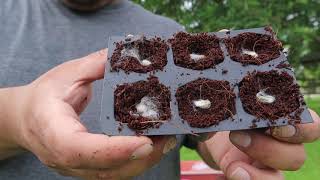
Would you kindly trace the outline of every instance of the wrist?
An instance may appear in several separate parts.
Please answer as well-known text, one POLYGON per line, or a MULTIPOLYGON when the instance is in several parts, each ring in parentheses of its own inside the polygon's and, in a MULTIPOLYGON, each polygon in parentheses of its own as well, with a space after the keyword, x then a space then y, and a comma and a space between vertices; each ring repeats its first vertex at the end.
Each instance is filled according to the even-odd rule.
POLYGON ((21 134, 20 127, 20 123, 23 119, 23 108, 25 103, 26 105, 25 96, 26 89, 26 86, 16 87, 0 89, 0 160, 14 155, 24 150, 20 147, 20 139, 21 141, 20 132, 21 134))

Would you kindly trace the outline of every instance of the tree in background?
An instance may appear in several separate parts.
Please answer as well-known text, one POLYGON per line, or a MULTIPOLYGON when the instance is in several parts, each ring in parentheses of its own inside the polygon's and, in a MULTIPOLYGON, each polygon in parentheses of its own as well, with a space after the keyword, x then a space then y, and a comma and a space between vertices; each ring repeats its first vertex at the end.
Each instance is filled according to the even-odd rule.
POLYGON ((169 17, 184 25, 187 31, 192 32, 212 32, 221 29, 238 29, 258 27, 267 25, 271 25, 279 38, 289 50, 289 61, 294 66, 298 78, 302 80, 311 79, 319 79, 320 73, 320 0, 241 0, 174 0, 132 0, 153 12, 162 15, 169 17))

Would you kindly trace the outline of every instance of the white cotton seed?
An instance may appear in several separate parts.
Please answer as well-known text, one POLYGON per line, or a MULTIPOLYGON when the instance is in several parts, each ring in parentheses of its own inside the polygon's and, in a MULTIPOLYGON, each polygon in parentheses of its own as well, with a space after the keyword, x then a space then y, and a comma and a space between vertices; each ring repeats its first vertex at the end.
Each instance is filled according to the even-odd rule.
POLYGON ((129 34, 128 33, 127 38, 133 38, 135 36, 131 34, 129 34))
POLYGON ((139 60, 140 58, 138 50, 136 48, 132 48, 128 49, 130 48, 126 48, 121 51, 121 56, 124 57, 131 57, 135 58, 139 60))
POLYGON ((147 111, 141 114, 141 116, 152 119, 158 119, 158 113, 156 111, 152 110, 147 110, 147 111))
POLYGON ((207 109, 211 107, 211 103, 208 99, 204 100, 202 99, 197 100, 193 101, 194 106, 204 109, 207 109))
POLYGON ((149 60, 145 59, 141 61, 141 65, 146 66, 148 66, 152 64, 149 60))
POLYGON ((261 90, 263 91, 259 91, 256 95, 258 101, 262 103, 266 103, 270 104, 274 102, 275 101, 275 97, 271 95, 266 94, 265 91, 261 90))
POLYGON ((256 58, 257 56, 258 58, 258 54, 254 51, 247 50, 243 49, 242 52, 244 54, 246 54, 256 58))
POLYGON ((148 66, 152 64, 152 62, 147 59, 145 59, 141 61, 140 58, 140 57, 138 49, 134 48, 126 48, 121 51, 121 56, 124 57, 132 57, 137 59, 141 65, 146 66, 148 66))
POLYGON ((146 96, 142 98, 139 104, 136 105, 136 107, 137 113, 143 117, 149 118, 152 119, 158 119, 159 117, 158 109, 157 106, 151 98, 147 96, 146 96))
POLYGON ((141 113, 145 112, 147 108, 145 104, 142 104, 140 103, 136 105, 136 107, 137 113, 141 114, 141 113))
POLYGON ((195 61, 197 61, 201 59, 205 58, 205 55, 197 54, 190 54, 190 58, 194 60, 195 61))

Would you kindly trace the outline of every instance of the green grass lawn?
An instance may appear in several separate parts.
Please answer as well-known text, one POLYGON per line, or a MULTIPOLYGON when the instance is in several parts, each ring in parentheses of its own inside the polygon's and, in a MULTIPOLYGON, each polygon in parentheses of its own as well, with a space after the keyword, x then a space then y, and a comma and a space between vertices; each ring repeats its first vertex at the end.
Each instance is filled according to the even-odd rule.
MULTIPOLYGON (((299 171, 289 172, 285 172, 285 174, 286 180, 297 180, 295 179, 304 180, 318 179, 320 176, 320 172, 319 168, 320 164, 320 141, 316 141, 318 142, 310 143, 305 145, 307 154, 307 159, 304 165, 299 171)), ((199 160, 200 158, 197 154, 196 152, 186 148, 182 148, 180 151, 181 160, 199 160)), ((319 114, 320 114, 320 97, 316 97, 318 98, 306 98, 306 101, 308 105, 308 107, 314 110, 319 114)))

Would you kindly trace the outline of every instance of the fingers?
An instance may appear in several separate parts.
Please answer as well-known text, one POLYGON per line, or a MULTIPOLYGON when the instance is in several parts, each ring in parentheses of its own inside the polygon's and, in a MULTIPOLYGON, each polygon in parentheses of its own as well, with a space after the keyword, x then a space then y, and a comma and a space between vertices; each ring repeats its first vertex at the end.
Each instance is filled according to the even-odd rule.
POLYGON ((195 143, 199 142, 203 142, 211 138, 215 135, 215 132, 210 132, 212 133, 206 133, 194 134, 196 135, 192 134, 188 135, 189 140, 195 142, 195 143))
MULTIPOLYGON (((250 158, 244 153, 234 146, 232 144, 229 140, 229 132, 225 131, 223 132, 219 132, 215 134, 212 138, 204 142, 211 156, 213 162, 214 162, 218 165, 221 170, 225 172, 230 163, 234 161, 238 161, 251 162, 250 158)), ((209 158, 205 158, 206 160, 209 158)), ((202 152, 201 155, 203 155, 202 152)), ((216 166, 211 166, 214 167, 216 166)))
POLYGON ((197 147, 197 151, 198 153, 201 157, 203 161, 212 168, 218 170, 220 170, 220 168, 213 158, 210 152, 210 151, 204 142, 199 142, 197 147))
POLYGON ((269 136, 264 135, 264 134, 253 131, 235 131, 230 133, 230 139, 233 144, 242 151, 252 158, 256 160, 269 167, 281 170, 296 170, 300 168, 303 164, 306 157, 303 145, 301 144, 294 144, 285 142, 281 142, 269 136))
MULTIPOLYGON (((89 134, 86 130, 76 118, 76 114, 69 112, 71 111, 66 108, 70 106, 61 106, 60 104, 58 114, 53 112, 45 115, 51 114, 48 116, 44 116, 44 119, 48 119, 48 129, 41 131, 42 136, 40 138, 42 142, 38 144, 44 144, 46 147, 31 148, 35 151, 41 148, 41 152, 35 153, 43 155, 39 158, 46 164, 52 166, 56 165, 57 166, 62 167, 90 169, 103 168, 108 168, 121 165, 131 160, 142 159, 150 155, 154 150, 154 143, 150 138, 141 136, 140 137, 134 136, 117 136, 109 137, 105 135, 95 134, 89 134), (50 154, 46 153, 48 150, 50 154)), ((169 152, 176 143, 176 140, 170 140, 163 148, 163 152, 169 152)))
POLYGON ((152 139, 154 143, 154 149, 152 153, 148 156, 142 159, 134 160, 127 164, 119 168, 117 168, 117 173, 121 179, 129 179, 136 176, 140 175, 148 169, 150 168, 160 161, 162 157, 176 147, 177 142, 176 137, 172 136, 173 137, 153 137, 152 139), (125 172, 127 173, 122 173, 125 172))
POLYGON ((201 142, 203 142, 211 138, 215 135, 216 132, 211 132, 207 133, 203 133, 199 134, 199 136, 197 140, 201 142))
POLYGON ((260 169, 253 166, 244 162, 239 161, 235 161, 229 165, 227 170, 226 173, 227 178, 231 180, 259 180, 263 179, 268 180, 283 180, 284 178, 281 172, 273 169, 260 169))
POLYGON ((128 136, 119 136, 109 137, 105 135, 96 134, 92 134, 85 132, 76 132, 72 133, 60 133, 52 143, 55 144, 53 152, 56 153, 52 156, 55 157, 50 164, 55 164, 59 167, 79 168, 88 169, 107 168, 120 165, 126 163, 131 160, 136 159, 141 159, 151 154, 154 150, 153 143, 149 138, 141 136, 142 137, 128 136))
POLYGON ((151 154, 142 159, 134 159, 122 165, 118 166, 114 166, 107 169, 54 169, 61 174, 67 176, 73 176, 80 177, 86 179, 129 179, 133 177, 137 176, 143 173, 147 169, 151 167, 160 160, 163 155, 167 153, 175 147, 176 143, 176 137, 161 136, 156 137, 152 137, 152 141, 154 142, 154 148, 151 154))
POLYGON ((63 99, 66 102, 71 105, 75 112, 79 115, 83 112, 89 103, 92 97, 92 83, 88 83, 84 84, 81 84, 79 87, 79 84, 77 84, 71 87, 68 94, 67 92, 66 95, 63 99))
POLYGON ((103 50, 98 51, 80 59, 78 60, 81 61, 82 61, 79 66, 79 70, 81 74, 82 75, 77 77, 77 81, 94 81, 103 78, 105 69, 105 64, 107 60, 107 49, 103 49, 103 50))
MULTIPOLYGON (((48 161, 42 161, 54 168, 65 169, 77 169, 77 171, 68 172, 82 177, 86 174, 83 171, 79 172, 80 169, 84 170, 111 169, 112 171, 112 176, 125 178, 139 175, 147 169, 151 167, 160 160, 163 155, 169 153, 176 146, 177 142, 176 138, 164 136, 160 137, 152 137, 152 140, 146 137, 134 137, 136 136, 128 137, 120 136, 108 137, 104 135, 90 134, 86 132, 77 132, 71 135, 65 134, 67 135, 61 134, 62 137, 57 137, 54 148, 55 148, 54 152, 58 152, 50 157, 56 157, 55 160, 48 161)), ((110 171, 106 171, 105 173, 110 173, 110 171)))
POLYGON ((43 80, 46 81, 51 80, 49 81, 54 82, 73 85, 76 82, 86 82, 86 83, 94 81, 100 79, 102 79, 104 75, 105 66, 107 59, 107 49, 104 49, 97 52, 91 54, 85 57, 84 57, 66 62, 52 69, 42 76, 35 81, 36 82, 43 80))
POLYGON ((309 110, 314 121, 313 123, 303 124, 299 124, 294 126, 292 125, 283 126, 272 128, 271 131, 272 136, 279 140, 294 143, 299 143, 312 142, 317 140, 320 136, 320 119, 318 115, 313 111, 309 110))

